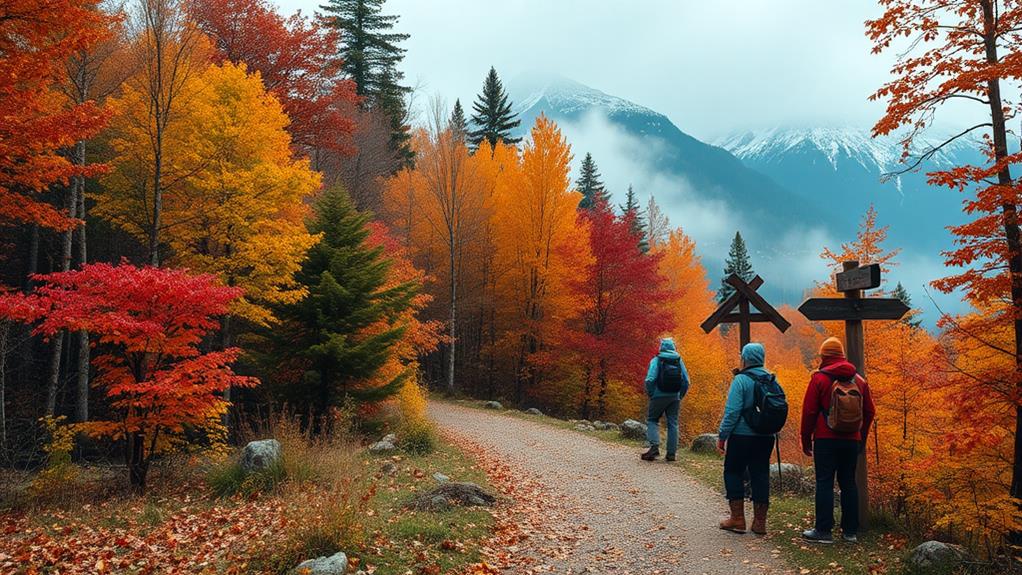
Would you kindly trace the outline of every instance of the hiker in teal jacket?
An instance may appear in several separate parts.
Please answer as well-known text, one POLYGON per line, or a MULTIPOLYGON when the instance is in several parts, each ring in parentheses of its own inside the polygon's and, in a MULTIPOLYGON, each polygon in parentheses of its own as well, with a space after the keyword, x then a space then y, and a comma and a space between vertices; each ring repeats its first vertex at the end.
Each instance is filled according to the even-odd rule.
POLYGON ((665 338, 660 341, 659 353, 651 359, 645 380, 645 388, 649 401, 647 413, 647 439, 650 449, 641 456, 643 460, 652 461, 658 457, 660 443, 659 424, 660 418, 665 417, 668 431, 667 438, 667 461, 675 461, 678 443, 678 420, 681 400, 689 389, 689 378, 686 367, 676 349, 674 341, 670 338, 665 338))
POLYGON ((769 503, 769 461, 774 442, 774 435, 755 432, 742 415, 744 410, 755 405, 755 382, 752 376, 761 377, 770 375, 764 367, 765 355, 764 345, 757 343, 749 343, 744 346, 741 353, 742 370, 735 375, 731 383, 718 433, 718 450, 725 451, 724 470, 724 484, 731 515, 720 523, 720 528, 743 534, 746 529, 744 506, 745 491, 744 477, 747 470, 749 476, 754 507, 754 519, 751 530, 758 534, 765 534, 767 510, 769 503))

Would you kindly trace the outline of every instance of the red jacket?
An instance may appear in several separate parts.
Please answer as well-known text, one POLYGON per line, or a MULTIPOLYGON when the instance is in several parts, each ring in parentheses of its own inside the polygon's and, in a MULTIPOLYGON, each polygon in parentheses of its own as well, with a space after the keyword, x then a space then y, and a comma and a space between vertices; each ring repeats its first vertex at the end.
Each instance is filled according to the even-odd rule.
POLYGON ((863 394, 863 420, 861 430, 855 433, 845 434, 835 432, 828 427, 825 420, 825 414, 830 406, 830 393, 834 378, 826 373, 845 379, 852 377, 856 372, 856 368, 843 357, 828 357, 823 359, 819 371, 814 372, 806 392, 802 408, 801 437, 803 448, 811 446, 814 439, 849 439, 859 441, 865 441, 875 416, 875 405, 868 384, 861 377, 859 381, 863 394))

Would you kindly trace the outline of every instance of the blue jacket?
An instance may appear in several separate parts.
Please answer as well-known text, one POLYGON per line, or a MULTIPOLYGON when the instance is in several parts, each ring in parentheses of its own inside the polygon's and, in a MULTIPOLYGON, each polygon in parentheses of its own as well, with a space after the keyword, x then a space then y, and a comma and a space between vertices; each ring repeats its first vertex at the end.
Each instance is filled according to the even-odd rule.
MULTIPOLYGON (((754 431, 748 424, 742 416, 742 411, 754 405, 754 397, 755 381, 743 372, 733 377, 728 394, 723 415, 718 432, 719 439, 725 440, 732 435, 754 436, 763 435, 754 431)), ((757 343, 749 343, 742 349, 742 357, 745 366, 757 366, 746 370, 756 375, 765 375, 769 373, 762 367, 765 357, 765 351, 762 345, 757 343)))
POLYGON ((686 394, 690 384, 687 370, 683 361, 677 351, 673 340, 669 338, 661 339, 659 353, 651 359, 645 379, 645 388, 647 396, 651 398, 660 398, 673 397, 677 399, 683 398, 686 394), (657 381, 659 374, 659 361, 661 358, 668 359, 678 359, 680 362, 683 380, 680 392, 674 393, 665 392, 657 388, 657 381))

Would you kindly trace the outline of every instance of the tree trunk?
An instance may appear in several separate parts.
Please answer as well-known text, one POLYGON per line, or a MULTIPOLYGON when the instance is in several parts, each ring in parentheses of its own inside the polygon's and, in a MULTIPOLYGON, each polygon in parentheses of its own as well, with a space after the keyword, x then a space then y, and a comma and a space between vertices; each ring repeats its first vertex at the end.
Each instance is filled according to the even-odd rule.
POLYGON ((600 359, 599 364, 599 385, 598 408, 598 416, 603 419, 606 415, 606 400, 608 388, 608 383, 606 369, 606 359, 600 359))
POLYGON ((6 452, 7 443, 6 430, 6 411, 5 407, 6 403, 5 393, 6 385, 6 363, 10 330, 10 320, 0 320, 0 457, 6 452))
MULTIPOLYGON (((1014 315, 1015 385, 1018 393, 1022 393, 1022 314, 1022 253, 1020 249, 1020 234, 1017 209, 1013 193, 1004 193, 1001 209, 1004 233, 1007 246, 1010 278, 1010 293, 1014 315)), ((990 110, 995 157, 995 162, 1001 162, 1008 156, 1006 124, 998 77, 988 80, 988 98, 990 110)), ((1010 495, 1018 501, 1022 501, 1022 405, 1016 404, 1015 417, 1014 451, 1010 495)), ((984 24, 984 37, 985 53, 987 64, 998 64, 996 18, 991 0, 981 0, 984 24)), ((1012 180, 1008 164, 1003 164, 997 174, 997 185, 1003 190, 1011 190, 1012 180)), ((1022 533, 1012 532, 1009 539, 1015 544, 1022 544, 1022 533)))
MULTIPOLYGON (((78 343, 75 421, 84 422, 88 420, 88 407, 90 363, 89 333, 81 329, 77 334, 78 343)), ((79 189, 76 194, 77 202, 77 217, 82 221, 76 230, 78 245, 78 266, 87 264, 86 221, 85 178, 79 177, 74 180, 79 189)), ((85 166, 86 143, 82 141, 76 145, 76 160, 80 165, 85 166)))
POLYGON ((450 314, 449 318, 450 324, 449 329, 450 335, 448 365, 447 384, 447 390, 452 394, 455 390, 455 376, 456 326, 457 288, 455 256, 455 252, 454 231, 450 229, 449 255, 450 277, 450 314))
MULTIPOLYGON (((53 345, 50 361, 47 385, 47 399, 45 415, 50 416, 55 415, 57 394, 60 381, 61 361, 64 350, 65 331, 56 333, 52 341, 53 345)), ((72 252, 73 228, 62 233, 61 240, 61 256, 59 272, 67 272, 71 269, 72 252)), ((68 217, 75 217, 79 203, 77 198, 80 176, 76 176, 67 191, 67 196, 65 206, 68 217)), ((73 161, 77 165, 80 152, 80 146, 76 145, 73 161)))
POLYGON ((146 484, 146 479, 148 468, 148 463, 145 453, 145 436, 141 433, 137 432, 128 435, 126 443, 126 461, 129 471, 129 484, 133 492, 140 494, 144 492, 146 484))

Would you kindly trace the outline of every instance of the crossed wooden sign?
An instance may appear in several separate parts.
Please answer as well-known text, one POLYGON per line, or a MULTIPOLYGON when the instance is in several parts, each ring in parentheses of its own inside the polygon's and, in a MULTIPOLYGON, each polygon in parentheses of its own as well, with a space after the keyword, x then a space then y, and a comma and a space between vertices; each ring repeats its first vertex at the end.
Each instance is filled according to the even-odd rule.
POLYGON ((756 322, 772 323, 781 333, 785 332, 791 325, 782 315, 756 291, 765 283, 759 275, 755 276, 750 282, 746 282, 736 274, 732 274, 724 281, 735 289, 734 293, 723 302, 701 325, 704 332, 709 333, 716 327, 723 323, 738 323, 740 328, 740 340, 742 348, 751 341, 751 323, 756 322), (757 312, 752 312, 751 308, 755 308, 757 312))

